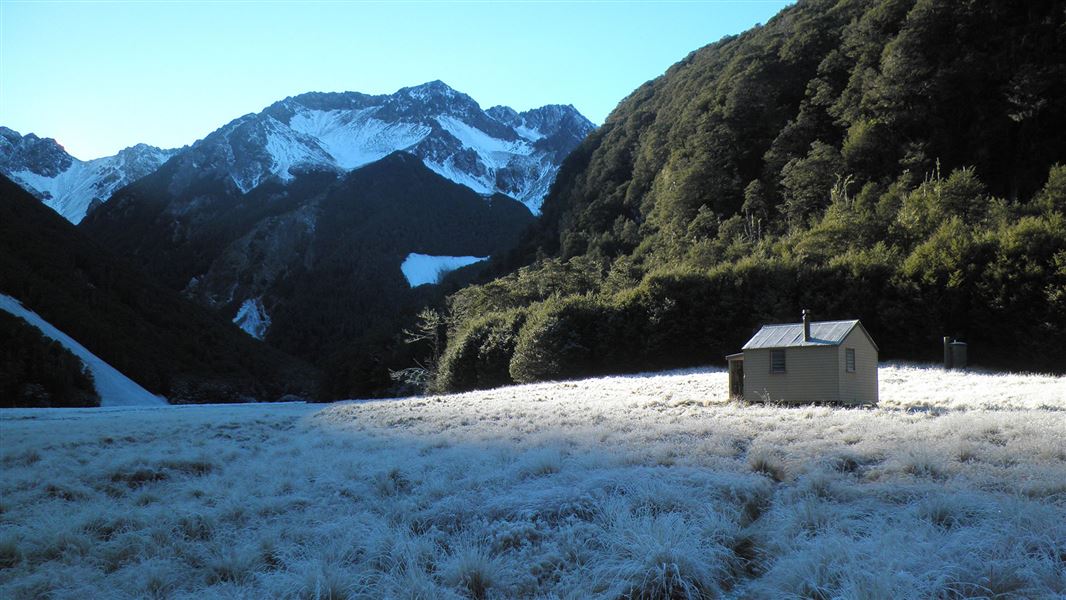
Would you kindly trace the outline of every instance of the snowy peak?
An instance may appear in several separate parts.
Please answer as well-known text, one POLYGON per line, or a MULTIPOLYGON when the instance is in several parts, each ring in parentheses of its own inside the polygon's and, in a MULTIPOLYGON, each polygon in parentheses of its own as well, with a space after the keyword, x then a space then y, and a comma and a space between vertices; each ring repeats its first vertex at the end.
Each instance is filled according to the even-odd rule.
POLYGON ((312 92, 286 98, 259 112, 238 117, 185 150, 164 150, 143 144, 124 149, 116 155, 86 162, 73 158, 54 140, 0 127, 0 170, 72 222, 79 223, 95 204, 107 201, 116 190, 154 171, 177 154, 169 190, 178 196, 206 178, 227 181, 232 194, 246 194, 270 178, 288 182, 301 172, 318 171, 347 172, 403 150, 416 156, 430 169, 485 196, 500 192, 521 201, 536 214, 565 156, 594 128, 573 106, 550 105, 520 113, 502 105, 485 111, 471 97, 438 80, 383 95, 371 95, 355 92, 329 93, 312 92))
POLYGON ((24 136, 6 127, 0 127, 0 171, 71 222, 79 223, 94 204, 107 201, 116 190, 154 171, 177 152, 140 144, 124 149, 115 155, 87 161, 78 160, 69 154, 53 139, 39 137, 31 133, 24 136))
POLYGON ((513 128, 528 139, 539 139, 565 133, 582 139, 590 133, 596 127, 571 105, 548 105, 530 110, 519 113, 510 107, 502 106, 494 106, 485 112, 498 121, 513 128))
POLYGON ((592 130, 592 124, 571 107, 553 105, 519 113, 503 106, 484 111, 473 99, 437 80, 417 86, 405 87, 390 95, 369 95, 356 92, 300 94, 275 103, 258 114, 245 115, 199 141, 181 158, 182 164, 174 191, 178 193, 204 175, 233 180, 237 192, 246 193, 272 176, 287 182, 300 170, 350 171, 401 150, 415 155, 435 172, 482 194, 504 193, 521 201, 536 213, 564 157, 592 130))
MULTIPOLYGON (((270 176, 276 176, 285 181, 291 180, 294 175, 304 170, 313 170, 332 167, 332 159, 315 138, 304 134, 289 127, 269 114, 250 114, 237 119, 218 130, 193 146, 193 150, 180 158, 185 169, 197 172, 213 172, 230 178, 239 191, 245 194, 270 176)), ((195 178, 195 172, 185 179, 195 178)))
POLYGON ((402 88, 389 99, 395 102, 400 102, 404 99, 409 99, 415 105, 428 107, 456 105, 477 106, 476 102, 467 95, 457 91, 438 79, 416 86, 402 88))
POLYGON ((40 138, 32 133, 22 136, 18 132, 6 127, 0 127, 0 170, 6 173, 10 172, 25 171, 44 177, 54 177, 69 168, 74 159, 52 138, 40 138))

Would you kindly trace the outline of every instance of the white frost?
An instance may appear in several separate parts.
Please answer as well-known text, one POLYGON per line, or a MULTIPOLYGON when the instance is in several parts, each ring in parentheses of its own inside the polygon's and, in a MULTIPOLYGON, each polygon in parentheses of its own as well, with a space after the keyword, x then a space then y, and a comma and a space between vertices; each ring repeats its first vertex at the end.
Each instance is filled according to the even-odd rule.
POLYGON ((489 257, 459 256, 439 256, 411 253, 406 258, 402 264, 401 269, 410 286, 415 287, 426 284, 436 284, 442 276, 449 272, 487 259, 489 257))
POLYGON ((465 394, 313 404, 164 407, 156 410, 0 410, 0 492, 5 508, 0 538, 15 557, 0 572, 0 597, 195 598, 794 598, 798 597, 918 599, 949 596, 1059 598, 1066 589, 1064 495, 1066 488, 1066 378, 943 371, 925 366, 888 364, 881 368, 881 406, 869 409, 748 405, 726 401, 727 374, 719 368, 516 386, 465 394))
POLYGON ((262 340, 265 336, 271 322, 271 320, 263 304, 261 298, 246 299, 240 307, 233 321, 238 327, 253 337, 262 340))
POLYGON ((23 307, 19 301, 10 296, 0 294, 0 309, 19 317, 40 330, 45 336, 58 342, 83 361, 93 375, 96 389, 101 399, 101 406, 166 405, 166 399, 151 393, 118 371, 73 339, 52 325, 34 312, 23 307))

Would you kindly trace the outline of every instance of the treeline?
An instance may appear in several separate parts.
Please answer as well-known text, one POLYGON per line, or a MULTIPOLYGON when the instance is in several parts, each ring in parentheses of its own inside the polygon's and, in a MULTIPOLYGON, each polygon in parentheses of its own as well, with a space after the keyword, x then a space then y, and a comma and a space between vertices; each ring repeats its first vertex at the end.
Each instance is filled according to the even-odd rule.
POLYGON ((457 292, 439 314, 448 332, 436 365, 433 388, 455 390, 545 379, 720 362, 764 322, 795 322, 800 308, 811 308, 820 319, 861 318, 887 358, 935 359, 943 334, 968 340, 975 363, 1023 370, 1066 371, 1066 168, 1061 133, 1066 126, 1066 14, 1056 2, 965 3, 912 0, 799 1, 765 25, 699 50, 632 94, 565 164, 544 206, 544 216, 519 251, 495 265, 500 278, 457 292))
POLYGON ((57 342, 46 337, 37 329, 16 316, 0 310, 0 406, 7 408, 14 407, 82 407, 99 406, 100 398, 95 389, 93 378, 80 359, 57 342))

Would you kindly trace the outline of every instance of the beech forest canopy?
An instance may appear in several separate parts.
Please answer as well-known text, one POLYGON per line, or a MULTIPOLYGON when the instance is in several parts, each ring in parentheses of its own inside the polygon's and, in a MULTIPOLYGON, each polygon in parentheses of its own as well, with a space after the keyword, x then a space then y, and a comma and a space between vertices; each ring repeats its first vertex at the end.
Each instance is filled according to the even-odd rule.
POLYGON ((934 359, 943 334, 966 339, 978 364, 1027 370, 1066 371, 1066 160, 1066 10, 1054 1, 809 0, 787 8, 765 25, 700 49, 632 93, 565 163, 536 223, 519 249, 492 265, 497 278, 458 291, 435 317, 447 324, 447 342, 436 365, 434 387, 451 390, 582 375, 715 363, 737 349, 760 323, 797 321, 799 308, 811 308, 818 319, 860 318, 878 342, 882 358, 934 359))

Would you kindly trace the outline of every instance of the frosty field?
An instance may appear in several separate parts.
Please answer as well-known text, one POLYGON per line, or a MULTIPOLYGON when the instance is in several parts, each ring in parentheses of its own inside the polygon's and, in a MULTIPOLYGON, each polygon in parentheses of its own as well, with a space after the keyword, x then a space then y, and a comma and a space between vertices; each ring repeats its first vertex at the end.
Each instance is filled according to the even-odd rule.
POLYGON ((875 409, 762 406, 725 402, 726 376, 722 370, 702 370, 522 386, 460 395, 314 405, 304 404, 0 411, 0 597, 7 598, 820 598, 1060 598, 1066 595, 1066 378, 939 371, 910 364, 881 367, 881 405, 875 409))

